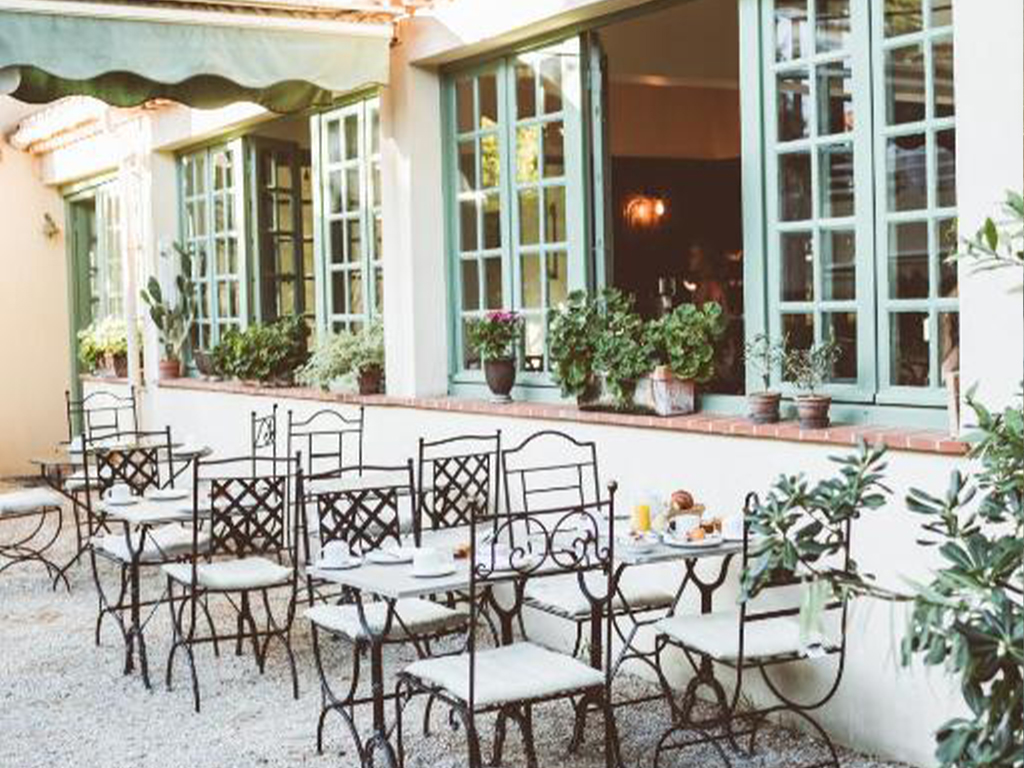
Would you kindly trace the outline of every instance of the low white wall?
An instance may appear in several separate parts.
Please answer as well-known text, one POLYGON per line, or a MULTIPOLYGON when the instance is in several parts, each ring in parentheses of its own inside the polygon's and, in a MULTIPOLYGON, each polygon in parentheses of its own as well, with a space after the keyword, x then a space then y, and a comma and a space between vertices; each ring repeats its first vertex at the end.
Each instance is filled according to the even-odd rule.
MULTIPOLYGON (((814 479, 830 471, 829 457, 842 449, 832 446, 599 425, 558 422, 371 405, 366 412, 365 460, 369 463, 400 463, 415 455, 417 438, 503 430, 503 444, 510 446, 540 428, 554 428, 597 443, 603 480, 617 479, 622 503, 628 503, 636 494, 688 488, 715 514, 738 511, 747 490, 765 491, 779 473, 805 472, 814 479)), ((846 674, 837 696, 820 712, 822 722, 838 742, 872 753, 921 765, 933 765, 933 730, 956 711, 956 693, 941 673, 899 669, 896 656, 904 615, 883 604, 861 601, 855 605, 851 620, 846 674)), ((887 508, 869 515, 854 528, 854 554, 861 568, 892 584, 901 584, 901 577, 924 578, 932 553, 915 544, 918 521, 904 509, 901 500, 912 486, 937 491, 945 487, 948 473, 963 460, 928 454, 895 451, 890 454, 887 480, 896 500, 887 508)), ((223 455, 241 454, 247 449, 250 411, 264 412, 278 401, 282 444, 287 409, 304 416, 331 404, 324 402, 152 387, 143 396, 143 422, 148 429, 170 424, 176 435, 195 435, 223 455)), ((829 681, 832 661, 805 664, 806 670, 792 680, 806 694, 829 681)), ((738 565, 734 561, 730 581, 716 597, 717 608, 727 608, 735 600, 738 565)), ((658 569, 654 578, 679 579, 679 568, 658 569)), ((531 621, 538 631, 550 629, 531 621)))

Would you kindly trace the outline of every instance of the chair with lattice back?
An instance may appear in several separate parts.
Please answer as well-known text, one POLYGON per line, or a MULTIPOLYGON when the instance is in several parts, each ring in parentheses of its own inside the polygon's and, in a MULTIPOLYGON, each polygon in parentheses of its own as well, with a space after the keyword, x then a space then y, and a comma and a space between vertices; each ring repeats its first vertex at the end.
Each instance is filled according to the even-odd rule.
POLYGON ((499 459, 502 433, 498 430, 492 435, 462 435, 433 440, 419 439, 417 482, 417 505, 414 520, 414 533, 417 544, 423 543, 423 533, 469 527, 473 510, 481 509, 484 514, 493 518, 498 506, 500 491, 499 459))
POLYGON ((288 458, 247 456, 197 461, 193 465, 192 551, 189 561, 164 565, 173 631, 172 645, 167 663, 167 686, 172 684, 174 656, 182 649, 190 668, 195 711, 200 711, 200 692, 193 646, 225 640, 236 642, 236 653, 240 653, 244 643, 250 643, 260 674, 264 671, 269 643, 276 639, 283 644, 290 665, 294 698, 299 696, 297 672, 290 637, 297 595, 298 576, 296 542, 300 539, 298 530, 288 531, 300 518, 295 509, 303 495, 302 457, 288 458), (213 598, 221 598, 236 611, 234 634, 218 633, 212 626, 208 634, 200 634, 197 619, 213 598), (284 590, 287 596, 283 607, 277 605, 277 617, 270 601, 270 590, 284 590), (257 605, 262 605, 261 622, 257 623, 257 605))
MULTIPOLYGON (((314 496, 317 512, 316 531, 308 531, 307 550, 312 553, 313 541, 324 546, 338 541, 347 549, 349 556, 367 559, 396 548, 402 544, 402 519, 415 503, 412 460, 403 466, 368 466, 346 469, 319 476, 314 496)), ((321 684, 322 702, 317 731, 317 749, 322 752, 324 723, 328 713, 337 712, 353 730, 352 707, 358 697, 360 662, 369 640, 361 621, 358 608, 344 592, 339 603, 315 602, 315 578, 307 569, 307 590, 311 606, 305 613, 311 624, 314 655, 321 684), (335 692, 322 650, 321 632, 354 645, 348 692, 335 692)), ((426 600, 411 599, 399 601, 391 631, 384 641, 388 644, 410 643, 421 657, 428 655, 432 640, 464 630, 467 612, 464 608, 447 606, 426 600)), ((383 628, 386 616, 384 603, 371 603, 364 606, 364 615, 370 626, 383 628)), ((310 564, 316 567, 318 555, 310 554, 310 564)))
MULTIPOLYGON (((502 478, 506 514, 533 512, 547 508, 559 508, 573 504, 592 504, 600 501, 600 486, 596 444, 591 441, 582 441, 559 431, 547 430, 534 433, 515 446, 501 451, 502 478)), ((616 616, 626 621, 615 630, 628 646, 642 626, 652 621, 674 604, 675 592, 664 584, 664 578, 651 574, 651 568, 637 567, 620 579, 613 606, 616 616)), ((585 624, 589 621, 589 605, 574 578, 553 577, 533 580, 526 585, 525 603, 532 608, 572 622, 575 626, 574 657, 583 650, 585 624)))

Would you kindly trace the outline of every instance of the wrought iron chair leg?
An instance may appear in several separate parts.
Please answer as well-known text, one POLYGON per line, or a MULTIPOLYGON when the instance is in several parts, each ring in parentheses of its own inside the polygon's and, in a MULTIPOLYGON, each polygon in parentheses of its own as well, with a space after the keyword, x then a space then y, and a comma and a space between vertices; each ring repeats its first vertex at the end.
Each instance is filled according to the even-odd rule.
POLYGON ((216 659, 220 657, 218 635, 217 637, 216 628, 209 609, 209 601, 208 596, 204 596, 200 603, 202 609, 211 633, 213 651, 216 659))
POLYGON ((620 743, 614 711, 610 697, 610 690, 603 693, 600 700, 602 712, 605 722, 605 762, 606 768, 620 768, 623 764, 620 749, 620 743))
POLYGON ((585 740, 586 719, 588 709, 591 699, 591 694, 587 693, 580 697, 580 699, 574 703, 575 713, 573 734, 568 747, 568 752, 572 754, 576 753, 585 740))
POLYGON ((533 729, 532 712, 532 706, 527 704, 522 707, 521 716, 519 722, 527 764, 527 768, 537 768, 538 764, 536 752, 536 748, 533 729))
POLYGON ((582 649, 584 633, 583 630, 584 626, 584 622, 578 620, 574 622, 576 627, 575 634, 575 639, 573 649, 570 656, 577 659, 582 649))
POLYGON ((497 766, 501 764, 505 739, 506 739, 508 714, 506 709, 502 708, 498 712, 495 724, 495 731, 492 755, 491 766, 497 766))
POLYGON ((451 714, 456 715, 462 720, 466 733, 468 753, 469 768, 483 768, 481 753, 481 747, 478 733, 475 724, 473 713, 468 711, 464 706, 452 707, 451 714))
POLYGON ((430 737, 430 721, 433 705, 436 699, 435 694, 429 694, 425 705, 423 719, 423 737, 430 737))

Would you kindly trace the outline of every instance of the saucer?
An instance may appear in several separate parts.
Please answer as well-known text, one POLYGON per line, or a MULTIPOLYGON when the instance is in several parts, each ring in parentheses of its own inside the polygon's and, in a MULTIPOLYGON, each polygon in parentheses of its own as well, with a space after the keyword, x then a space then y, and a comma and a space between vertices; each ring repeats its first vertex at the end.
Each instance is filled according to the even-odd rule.
POLYGON ((399 547, 397 548, 372 550, 366 554, 366 559, 374 564, 383 565, 391 565, 406 564, 412 562, 415 551, 415 548, 409 547, 399 547))
POLYGON ((351 556, 343 562, 332 561, 328 562, 322 560, 318 561, 316 567, 321 570, 346 570, 358 567, 363 563, 362 558, 351 556))
POLYGON ((190 494, 189 489, 167 488, 162 489, 156 489, 146 492, 145 498, 149 500, 163 501, 180 500, 186 499, 190 494))
POLYGON ((138 503, 138 498, 134 497, 128 497, 119 499, 109 498, 104 501, 109 506, 130 506, 138 503))
POLYGON ((707 536, 703 539, 694 541, 684 539, 680 539, 670 535, 666 535, 662 540, 666 545, 679 548, 706 548, 720 545, 723 540, 720 535, 707 536))

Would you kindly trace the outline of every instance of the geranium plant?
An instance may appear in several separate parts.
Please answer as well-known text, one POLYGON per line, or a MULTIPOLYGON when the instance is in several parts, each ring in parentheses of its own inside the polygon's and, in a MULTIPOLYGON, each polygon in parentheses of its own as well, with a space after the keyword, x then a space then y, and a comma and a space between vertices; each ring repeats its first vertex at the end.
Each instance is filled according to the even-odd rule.
POLYGON ((677 378, 702 383, 709 381, 714 374, 714 343, 724 330, 721 306, 714 302, 708 302, 701 306, 690 304, 679 305, 671 312, 652 322, 650 326, 651 340, 658 363, 668 366, 677 378))
POLYGON ((500 310, 490 312, 482 318, 474 320, 470 323, 467 330, 470 345, 478 351, 484 361, 508 360, 515 357, 517 348, 522 336, 523 320, 519 314, 513 311, 500 310))

